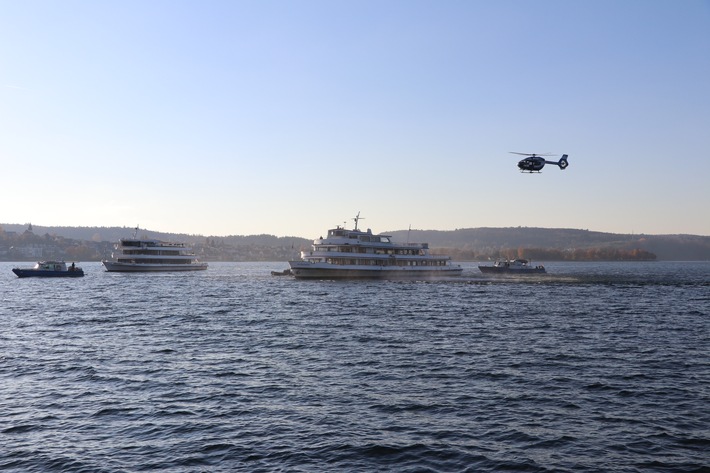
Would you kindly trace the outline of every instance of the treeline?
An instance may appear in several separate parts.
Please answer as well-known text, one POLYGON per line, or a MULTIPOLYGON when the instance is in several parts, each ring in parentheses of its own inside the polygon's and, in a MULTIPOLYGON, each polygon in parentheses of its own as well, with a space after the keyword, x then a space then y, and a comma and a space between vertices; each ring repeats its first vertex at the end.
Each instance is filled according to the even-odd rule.
MULTIPOLYGON (((486 228, 445 231, 417 230, 388 232, 396 242, 428 242, 431 249, 441 254, 450 254, 455 261, 482 261, 490 259, 523 257, 527 259, 543 261, 643 261, 651 260, 700 261, 710 260, 710 236, 688 235, 634 235, 614 234, 571 229, 515 228, 486 228)), ((61 258, 85 261, 98 260, 110 256, 112 245, 120 238, 130 237, 135 230, 125 227, 48 227, 25 225, 0 224, 0 260, 8 261, 31 260, 41 258, 61 258)), ((164 233, 140 229, 138 236, 188 243, 204 261, 279 261, 297 258, 299 251, 310 248, 312 240, 299 237, 279 237, 264 234, 258 235, 207 236, 164 233)))
POLYGON ((543 248, 531 248, 503 249, 493 252, 479 252, 469 249, 451 248, 432 250, 432 253, 449 255, 455 261, 480 261, 496 259, 511 259, 520 258, 537 261, 654 261, 658 258, 654 253, 641 249, 600 248, 594 248, 563 250, 543 248))

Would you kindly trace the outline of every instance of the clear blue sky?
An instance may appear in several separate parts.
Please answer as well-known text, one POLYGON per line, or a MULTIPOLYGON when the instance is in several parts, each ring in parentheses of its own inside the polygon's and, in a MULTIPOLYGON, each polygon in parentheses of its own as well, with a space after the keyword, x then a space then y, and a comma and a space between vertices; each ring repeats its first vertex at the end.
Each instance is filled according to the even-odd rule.
POLYGON ((361 212, 372 231, 512 226, 564 227, 624 233, 686 233, 710 235, 710 3, 706 0, 464 1, 87 1, 0 0, 0 222, 87 226, 136 226, 160 231, 219 235, 264 233, 314 238, 361 212), (512 151, 569 154, 570 167, 564 171, 548 165, 542 174, 520 174, 512 151))

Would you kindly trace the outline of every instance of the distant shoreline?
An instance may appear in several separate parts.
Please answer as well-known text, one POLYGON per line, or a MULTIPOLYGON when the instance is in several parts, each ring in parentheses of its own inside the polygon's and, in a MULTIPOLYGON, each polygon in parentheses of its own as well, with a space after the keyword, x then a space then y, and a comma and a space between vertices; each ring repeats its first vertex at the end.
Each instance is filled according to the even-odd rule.
MULTIPOLYGON (((499 258, 510 259, 519 257, 539 261, 710 261, 710 236, 688 235, 641 235, 617 234, 570 229, 552 229, 525 227, 505 228, 480 228, 446 231, 424 230, 400 230, 386 233, 396 241, 428 242, 433 253, 449 255, 454 261, 486 261, 499 258)), ((33 261, 55 258, 82 261, 98 261, 110 257, 115 242, 131 235, 132 230, 125 227, 46 227, 34 225, 0 224, 0 261, 33 261)), ((299 258, 300 251, 310 248, 313 240, 299 237, 278 237, 271 235, 256 235, 220 237, 163 233, 150 230, 140 230, 138 235, 170 241, 180 241, 192 245, 201 260, 208 261, 286 261, 299 258)))

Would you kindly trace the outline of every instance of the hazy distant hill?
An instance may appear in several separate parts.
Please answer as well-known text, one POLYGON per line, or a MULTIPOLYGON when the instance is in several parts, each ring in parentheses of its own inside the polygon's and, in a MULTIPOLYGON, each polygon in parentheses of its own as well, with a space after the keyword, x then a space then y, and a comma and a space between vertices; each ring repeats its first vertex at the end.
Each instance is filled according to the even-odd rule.
MULTIPOLYGON (((428 242, 432 249, 457 249, 452 254, 459 258, 478 258, 484 255, 495 256, 504 250, 529 249, 578 250, 594 249, 641 250, 655 254, 659 260, 710 260, 710 236, 684 235, 650 235, 616 234, 574 229, 556 229, 525 227, 504 228, 474 228, 449 231, 421 230, 400 230, 383 233, 393 236, 396 241, 428 242)), ((216 258, 239 258, 236 260, 261 260, 291 258, 297 255, 298 250, 310 246, 311 239, 296 237, 278 237, 271 235, 258 235, 217 237, 200 235, 167 233, 150 230, 139 230, 138 236, 185 242, 204 248, 205 257, 211 255, 216 258), (234 253, 227 248, 243 248, 234 253)), ((74 240, 96 242, 113 242, 133 235, 135 229, 127 227, 47 227, 33 224, 33 233, 40 236, 45 235, 58 236, 74 240)), ((21 234, 27 230, 27 224, 0 224, 3 231, 21 234)))
MULTIPOLYGON (((146 229, 139 229, 136 235, 140 238, 152 238, 169 241, 178 241, 192 244, 204 242, 208 239, 214 239, 226 244, 237 245, 247 245, 256 244, 266 246, 308 242, 312 241, 296 237, 279 237, 264 234, 260 235, 215 237, 202 235, 162 232, 146 229)), ((136 228, 126 227, 82 227, 54 226, 50 227, 32 224, 32 230, 35 235, 56 235, 77 240, 117 242, 120 238, 129 238, 133 236, 136 228)), ((7 232, 22 233, 28 229, 28 224, 0 224, 0 228, 7 232)))
POLYGON ((659 260, 710 260, 710 236, 682 235, 617 234, 574 229, 553 229, 529 227, 512 227, 508 228, 484 228, 458 229, 453 231, 405 230, 387 232, 399 241, 410 241, 429 242, 432 247, 444 247, 476 250, 481 253, 492 253, 495 249, 542 248, 565 250, 599 248, 611 248, 623 250, 644 250, 655 254, 659 260))
MULTIPOLYGON (((115 242, 122 238, 131 238, 136 228, 124 227, 84 227, 54 226, 50 227, 32 224, 32 230, 34 234, 39 235, 50 234, 78 240, 97 241, 95 242, 106 241, 115 242)), ((139 237, 144 236, 166 240, 177 240, 185 242, 193 243, 200 240, 204 240, 205 236, 197 235, 178 234, 159 232, 141 229, 137 232, 139 237)), ((28 229, 28 224, 0 224, 0 226, 5 232, 13 231, 17 233, 22 233, 28 229)))

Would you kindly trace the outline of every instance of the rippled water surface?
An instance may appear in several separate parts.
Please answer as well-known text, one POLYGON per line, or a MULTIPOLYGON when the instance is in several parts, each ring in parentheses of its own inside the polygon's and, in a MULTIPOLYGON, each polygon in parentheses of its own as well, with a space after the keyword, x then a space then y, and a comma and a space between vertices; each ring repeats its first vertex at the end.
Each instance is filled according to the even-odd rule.
POLYGON ((9 271, 14 265, 0 262, 0 470, 33 471, 402 471, 697 472, 710 470, 710 322, 710 263, 550 263, 545 278, 497 280, 483 277, 473 264, 466 264, 463 277, 440 282, 306 281, 271 276, 269 271, 285 269, 285 263, 214 263, 207 272, 164 274, 105 273, 97 263, 83 263, 87 276, 79 279, 18 279, 9 271))

